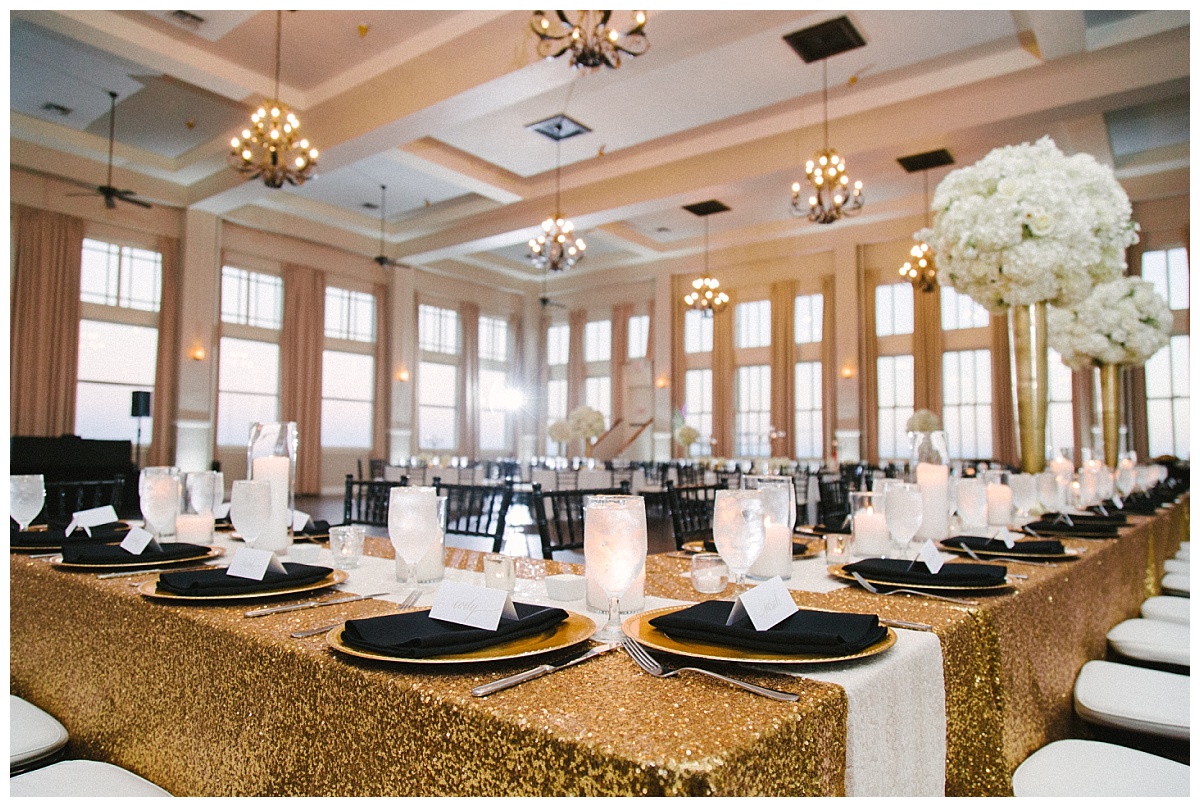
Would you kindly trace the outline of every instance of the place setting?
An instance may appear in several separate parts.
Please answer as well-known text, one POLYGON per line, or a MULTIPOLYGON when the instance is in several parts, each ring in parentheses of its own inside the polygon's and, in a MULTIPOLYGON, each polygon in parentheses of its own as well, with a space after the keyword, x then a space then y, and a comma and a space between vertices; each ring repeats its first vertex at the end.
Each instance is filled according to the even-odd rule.
POLYGON ((44 511, 46 494, 44 474, 10 475, 10 551, 25 552, 55 552, 67 545, 104 544, 120 541, 130 528, 129 524, 121 520, 112 506, 97 507, 74 513, 69 522, 34 524, 35 519, 44 511))

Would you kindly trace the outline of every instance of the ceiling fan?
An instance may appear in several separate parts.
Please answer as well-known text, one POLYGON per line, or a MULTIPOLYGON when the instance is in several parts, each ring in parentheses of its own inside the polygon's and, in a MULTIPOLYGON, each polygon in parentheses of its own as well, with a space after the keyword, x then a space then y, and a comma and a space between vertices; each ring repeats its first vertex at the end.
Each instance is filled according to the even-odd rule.
MULTIPOLYGON (((115 103, 118 96, 116 92, 109 91, 110 99, 110 111, 108 153, 107 176, 106 184, 97 187, 94 192, 104 197, 106 209, 115 209, 117 200, 148 208, 153 207, 148 202, 135 198, 136 192, 128 189, 119 189, 113 186, 113 157, 115 137, 115 103)), ((70 194, 74 196, 82 196, 91 194, 70 194)))
POLYGON ((542 294, 539 299, 543 312, 547 307, 568 308, 564 304, 552 301, 548 296, 546 288, 547 284, 546 280, 551 270, 547 269, 542 280, 542 294))
POLYGON ((401 266, 398 262, 390 258, 385 255, 386 191, 386 185, 381 185, 380 222, 380 252, 373 259, 381 268, 401 266))

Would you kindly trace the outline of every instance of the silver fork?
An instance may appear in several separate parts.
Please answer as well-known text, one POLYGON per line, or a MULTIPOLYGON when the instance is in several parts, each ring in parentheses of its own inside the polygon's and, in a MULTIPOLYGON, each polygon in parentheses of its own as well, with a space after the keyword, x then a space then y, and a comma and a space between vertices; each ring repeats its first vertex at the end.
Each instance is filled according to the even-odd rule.
MULTIPOLYGON (((330 630, 343 624, 344 620, 314 628, 290 633, 292 638, 304 638, 322 633, 326 633, 330 630)), ((399 605, 400 610, 412 607, 419 598, 421 592, 417 589, 413 589, 399 605)))
POLYGON ((852 572, 852 576, 863 588, 871 593, 886 596, 896 594, 905 594, 949 602, 963 605, 978 606, 977 601, 948 597, 927 592, 901 588, 895 588, 889 591, 881 591, 863 578, 856 572, 852 572))
MULTIPOLYGON (((1057 564, 1049 563, 1040 563, 1007 556, 1003 557, 997 556, 996 560, 1003 560, 1007 562, 1012 563, 1035 566, 1057 566, 1057 564)), ((967 546, 960 544, 958 547, 965 551, 968 556, 973 559, 980 562, 987 563, 991 562, 980 557, 967 546)), ((1011 574, 1008 576, 1020 579, 1028 579, 1028 575, 1021 575, 1011 574)))
POLYGON ((622 647, 635 663, 645 672, 655 677, 664 678, 672 677, 686 671, 700 673, 775 700, 793 702, 799 700, 799 695, 766 688, 738 679, 729 677, 709 670, 697 667, 684 667, 668 669, 655 659, 640 644, 628 637, 622 643, 622 647))

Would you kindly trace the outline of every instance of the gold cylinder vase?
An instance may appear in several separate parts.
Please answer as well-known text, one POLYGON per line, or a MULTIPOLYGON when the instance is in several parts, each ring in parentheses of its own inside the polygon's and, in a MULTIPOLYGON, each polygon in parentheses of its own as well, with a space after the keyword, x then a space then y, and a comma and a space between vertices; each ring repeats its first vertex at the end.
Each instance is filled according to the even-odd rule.
POLYGON ((1011 365, 1017 413, 1017 432, 1021 470, 1025 473, 1040 473, 1045 467, 1046 426, 1048 406, 1048 355, 1046 313, 1046 302, 1040 302, 1031 305, 1010 307, 1008 311, 1011 365))
POLYGON ((1102 415, 1103 445, 1105 466, 1116 469, 1119 459, 1120 393, 1120 366, 1115 364, 1102 364, 1099 367, 1102 415))

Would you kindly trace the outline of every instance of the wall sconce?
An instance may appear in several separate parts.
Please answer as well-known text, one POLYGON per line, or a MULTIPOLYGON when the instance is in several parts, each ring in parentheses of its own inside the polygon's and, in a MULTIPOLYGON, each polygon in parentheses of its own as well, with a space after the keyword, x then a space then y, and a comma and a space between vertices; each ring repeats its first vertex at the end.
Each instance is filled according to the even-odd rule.
POLYGON ((849 379, 855 377, 855 369, 854 365, 848 363, 841 368, 840 374, 842 378, 849 379))
POLYGON ((196 361, 203 361, 207 355, 205 348, 201 343, 198 342, 193 345, 188 354, 190 358, 196 361))
POLYGON ((396 370, 396 372, 394 377, 396 381, 403 382, 408 382, 410 379, 410 374, 408 370, 402 367, 396 370))
POLYGON ((669 378, 664 374, 657 377, 655 381, 655 386, 660 389, 668 388, 670 384, 669 378))

